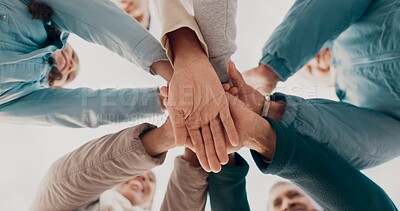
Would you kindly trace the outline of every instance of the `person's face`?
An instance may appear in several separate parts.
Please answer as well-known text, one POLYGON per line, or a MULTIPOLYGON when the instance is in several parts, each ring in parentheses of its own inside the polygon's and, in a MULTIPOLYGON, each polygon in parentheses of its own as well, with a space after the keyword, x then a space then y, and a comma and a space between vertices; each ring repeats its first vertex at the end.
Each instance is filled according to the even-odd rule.
POLYGON ((326 48, 322 50, 321 50, 316 57, 315 57, 305 65, 305 68, 312 74, 329 74, 332 64, 332 55, 329 49, 330 48, 326 48))
POLYGON ((54 87, 61 87, 69 83, 75 79, 79 72, 80 67, 79 63, 80 65, 79 59, 75 52, 71 46, 67 44, 66 48, 62 50, 54 52, 52 56, 54 59, 60 72, 61 72, 62 76, 59 80, 55 80, 53 85, 51 86, 54 87))
POLYGON ((154 172, 149 171, 141 175, 134 177, 122 184, 117 187, 117 191, 130 201, 134 206, 139 206, 145 209, 150 208, 154 195, 156 182, 154 172))
POLYGON ((284 183, 274 187, 271 191, 270 199, 268 205, 268 210, 271 211, 311 211, 320 210, 314 204, 312 200, 305 192, 293 185, 289 183, 284 183))
POLYGON ((144 28, 148 29, 150 24, 150 12, 148 6, 148 0, 116 0, 117 5, 122 9, 130 16, 140 23, 144 28))

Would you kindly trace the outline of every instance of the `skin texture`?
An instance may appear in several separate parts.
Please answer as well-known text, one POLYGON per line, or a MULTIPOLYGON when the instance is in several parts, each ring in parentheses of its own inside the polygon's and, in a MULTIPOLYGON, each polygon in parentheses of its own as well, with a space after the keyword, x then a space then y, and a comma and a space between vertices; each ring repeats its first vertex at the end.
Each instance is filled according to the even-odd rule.
POLYGON ((166 99, 166 103, 173 126, 174 135, 177 145, 183 145, 186 138, 189 134, 201 165, 207 171, 219 172, 221 168, 220 164, 224 164, 228 162, 228 157, 224 140, 224 130, 229 142, 233 145, 238 145, 238 136, 234 123, 230 114, 228 102, 223 88, 216 73, 202 49, 193 31, 187 28, 182 28, 168 34, 172 50, 173 58, 174 72, 168 88, 169 95, 166 99))
POLYGON ((143 209, 147 209, 151 207, 151 203, 152 203, 155 191, 156 179, 154 174, 152 171, 148 171, 139 176, 134 177, 125 182, 121 184, 117 187, 117 191, 120 193, 131 202, 133 206, 139 206, 143 208, 143 209))
POLYGON ((266 65, 262 64, 260 64, 260 65, 245 72, 243 75, 246 81, 250 84, 252 84, 253 87, 258 90, 263 94, 269 94, 275 89, 277 84, 280 80, 278 76, 276 74, 271 68, 266 65))
POLYGON ((294 210, 301 211, 311 211, 322 210, 321 208, 317 207, 315 202, 303 191, 290 183, 286 182, 282 182, 275 185, 270 191, 270 197, 268 203, 268 211, 281 211, 285 210, 296 211, 294 210))
MULTIPOLYGON (((229 154, 233 153, 244 147, 251 149, 256 151, 268 159, 272 159, 275 150, 276 138, 275 132, 268 122, 258 114, 250 110, 247 105, 229 93, 226 93, 232 117, 234 121, 239 137, 239 144, 235 146, 231 145, 228 139, 224 140, 229 154), (253 127, 248 127, 248 125, 253 125, 253 127)), ((173 126, 168 119, 167 122, 158 130, 162 130, 162 132, 154 133, 150 136, 141 138, 143 143, 143 138, 149 138, 149 139, 158 137, 165 137, 168 146, 163 149, 167 150, 176 146, 175 141, 173 144, 174 134, 171 130, 173 126)), ((186 147, 193 151, 195 149, 189 137, 188 136, 184 145, 186 147)), ((161 93, 164 97, 168 95, 168 89, 165 87, 161 87, 161 93)), ((157 146, 149 145, 148 148, 162 148, 161 144, 157 146)), ((151 133, 157 129, 148 132, 151 133)), ((152 150, 151 153, 155 154, 152 150)))
POLYGON ((62 75, 63 76, 59 79, 54 81, 52 88, 56 88, 61 87, 69 83, 75 79, 79 73, 80 69, 80 62, 78 57, 76 53, 72 47, 68 44, 67 44, 66 48, 62 50, 57 51, 51 56, 53 57, 58 68, 62 75))
MULTIPOLYGON (((231 79, 233 85, 224 85, 225 90, 231 94, 238 97, 242 101, 253 111, 259 115, 261 115, 265 101, 264 96, 258 91, 253 88, 253 87, 246 83, 243 77, 240 72, 236 68, 233 62, 229 62, 228 67, 228 74, 231 79)), ((285 111, 285 106, 286 106, 285 102, 280 101, 278 102, 271 101, 269 110, 268 117, 278 121, 281 119, 285 111)))

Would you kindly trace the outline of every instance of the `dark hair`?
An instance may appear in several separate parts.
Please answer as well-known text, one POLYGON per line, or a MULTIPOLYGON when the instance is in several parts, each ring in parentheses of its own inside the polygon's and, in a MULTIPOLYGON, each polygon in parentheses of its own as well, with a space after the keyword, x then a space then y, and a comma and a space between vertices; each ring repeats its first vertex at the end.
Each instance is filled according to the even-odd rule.
MULTIPOLYGON (((43 46, 45 46, 49 45, 53 43, 59 39, 61 35, 61 31, 56 27, 53 25, 51 20, 53 15, 53 9, 49 6, 43 3, 33 2, 28 5, 28 8, 31 14, 32 14, 32 18, 38 20, 42 19, 45 23, 47 34, 47 39, 43 46)), ((48 81, 49 86, 51 86, 55 83, 53 82, 62 78, 62 74, 61 72, 57 67, 57 65, 54 58, 50 57, 48 60, 48 62, 51 67, 51 69, 47 79, 48 81)))

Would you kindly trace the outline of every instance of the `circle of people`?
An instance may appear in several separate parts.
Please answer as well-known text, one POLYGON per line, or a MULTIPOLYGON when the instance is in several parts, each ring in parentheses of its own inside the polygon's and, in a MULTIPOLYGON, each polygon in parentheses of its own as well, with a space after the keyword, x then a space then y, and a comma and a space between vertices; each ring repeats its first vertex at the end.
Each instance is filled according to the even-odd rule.
POLYGON ((397 157, 400 152, 400 43, 396 40, 400 32, 400 4, 394 0, 356 0, 295 1, 285 18, 269 38, 262 50, 262 56, 255 67, 241 74, 230 59, 235 52, 237 0, 153 0, 161 19, 162 33, 160 41, 148 33, 151 19, 147 0, 67 0, 2 0, 0 4, 0 121, 15 124, 55 125, 69 127, 96 127, 107 124, 137 120, 152 115, 160 115, 167 111, 169 116, 161 127, 145 123, 91 141, 57 160, 48 171, 31 206, 32 211, 80 210, 151 210, 156 181, 151 169, 164 163, 167 150, 184 145, 184 154, 177 157, 161 210, 204 210, 208 193, 212 210, 250 210, 245 185, 249 165, 236 151, 247 147, 261 173, 278 176, 289 181, 276 183, 271 189, 268 210, 398 210, 390 198, 380 187, 359 171, 373 167, 397 157), (92 90, 88 88, 67 89, 62 87, 77 77, 80 70, 80 60, 72 47, 67 42, 70 32, 85 40, 103 46, 140 67, 151 74, 160 76, 168 83, 162 88, 92 90), (301 69, 306 69, 313 74, 325 74, 335 69, 335 86, 339 102, 323 99, 306 99, 281 93, 272 93, 279 81, 284 81, 301 69), (253 79, 261 81, 262 90, 248 82, 253 79), (113 106, 102 105, 102 98, 115 102, 113 106), (117 96, 125 96, 133 102, 122 101, 117 96))

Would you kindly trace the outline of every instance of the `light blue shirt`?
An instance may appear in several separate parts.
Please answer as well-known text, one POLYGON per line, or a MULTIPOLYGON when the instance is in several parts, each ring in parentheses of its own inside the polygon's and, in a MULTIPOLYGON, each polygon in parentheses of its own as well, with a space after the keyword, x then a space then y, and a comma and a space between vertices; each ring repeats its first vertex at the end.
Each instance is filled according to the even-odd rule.
POLYGON ((43 45, 47 39, 45 24, 42 20, 33 20, 27 6, 30 0, 1 0, 0 8, 0 121, 4 122, 34 124, 57 125, 72 127, 95 127, 113 122, 130 121, 145 116, 162 113, 157 95, 157 88, 145 89, 102 90, 78 89, 49 89, 46 81, 50 68, 46 61, 54 52, 65 47, 69 32, 73 33, 90 42, 96 43, 103 46, 138 65, 146 71, 150 71, 150 67, 154 62, 167 59, 164 51, 158 41, 141 26, 109 0, 41 0, 54 10, 54 15, 52 21, 62 32, 60 39, 49 45, 43 45), (112 106, 104 106, 100 101, 105 98, 116 103, 112 106), (131 100, 119 100, 118 96, 130 96, 131 100), (89 98, 92 104, 84 106, 82 102, 89 98))

